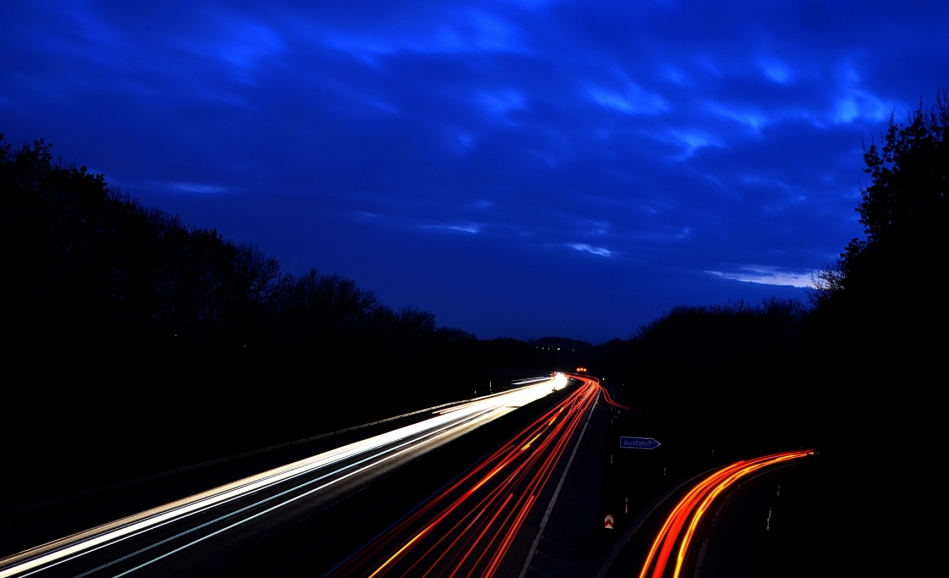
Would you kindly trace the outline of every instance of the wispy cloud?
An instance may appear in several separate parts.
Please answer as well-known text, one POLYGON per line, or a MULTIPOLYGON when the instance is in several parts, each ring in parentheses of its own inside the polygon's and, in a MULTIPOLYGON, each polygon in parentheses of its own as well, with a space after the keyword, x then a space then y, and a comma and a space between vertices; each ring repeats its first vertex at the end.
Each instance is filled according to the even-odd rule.
POLYGON ((689 130, 684 131, 678 130, 671 130, 670 133, 672 137, 680 146, 684 147, 684 152, 676 159, 683 160, 690 158, 697 150, 708 147, 719 147, 723 146, 719 140, 711 135, 700 132, 689 130))
POLYGON ((169 188, 175 191, 190 193, 209 194, 228 192, 230 189, 227 187, 215 185, 210 185, 194 183, 170 183, 169 188))
POLYGON ((756 134, 763 127, 774 120, 757 111, 746 109, 735 109, 719 103, 709 103, 708 107, 710 111, 719 116, 735 121, 752 129, 756 134))
POLYGON ((526 108, 525 99, 523 94, 517 91, 508 89, 492 92, 481 92, 478 99, 483 109, 491 115, 498 116, 502 116, 512 111, 526 108))
POLYGON ((707 273, 730 280, 768 285, 789 286, 803 288, 812 287, 811 279, 812 271, 793 271, 770 266, 749 265, 741 267, 738 271, 733 272, 713 271, 705 271, 707 273))
POLYGON ((837 99, 832 116, 834 122, 838 124, 847 124, 859 119, 865 119, 873 121, 883 121, 888 115, 891 109, 877 97, 867 92, 859 90, 849 90, 847 93, 837 99))
POLYGON ((759 64, 764 74, 769 80, 782 85, 793 81, 794 75, 793 71, 785 63, 775 60, 762 60, 759 64))
POLYGON ((476 224, 472 224, 468 225, 422 225, 426 228, 471 233, 479 233, 481 230, 481 226, 476 224))
POLYGON ((608 249, 600 247, 596 247, 582 243, 576 243, 574 244, 568 244, 568 246, 578 251, 590 253, 596 255, 609 257, 614 255, 614 252, 608 249))
POLYGON ((587 90, 590 99, 602 107, 614 110, 631 115, 655 115, 666 111, 669 107, 666 101, 658 95, 647 91, 635 84, 629 83, 624 93, 613 91, 594 85, 589 86, 587 90))
POLYGON ((874 94, 863 84, 861 75, 857 68, 851 63, 846 63, 837 68, 836 72, 840 86, 838 94, 834 98, 834 105, 830 120, 835 124, 847 124, 862 120, 877 122, 885 121, 893 107, 882 98, 874 94))
POLYGON ((528 51, 520 37, 520 30, 498 14, 470 9, 460 11, 442 19, 435 18, 417 28, 409 29, 404 28, 375 33, 362 30, 356 32, 340 29, 318 30, 323 42, 331 48, 352 54, 369 62, 376 63, 376 56, 404 53, 452 55, 464 53, 499 53, 528 51))
MULTIPOLYGON (((885 129, 888 114, 930 104, 934 70, 949 70, 949 37, 939 28, 949 14, 949 3, 921 3, 906 11, 855 10, 856 2, 827 3, 816 17, 813 4, 668 2, 572 3, 542 0, 452 0, 436 3, 287 2, 212 4, 172 0, 156 5, 135 2, 118 11, 90 1, 0 3, 0 113, 7 138, 15 142, 43 137, 68 159, 94 166, 147 203, 266 246, 291 270, 341 270, 406 303, 440 303, 445 319, 485 324, 501 298, 474 307, 453 288, 470 282, 470 271, 495 270, 499 253, 526 267, 537 257, 610 272, 601 285, 607 293, 620 282, 643 297, 622 321, 609 298, 591 308, 620 335, 680 300, 730 299, 809 286, 809 271, 861 232, 854 211, 863 164, 861 142, 885 129), (420 285, 408 276, 384 277, 378 264, 382 252, 400 263, 430 263, 436 253, 453 273, 420 285), (649 274, 629 276, 637 264, 651 267, 649 274), (800 268, 748 265, 793 263, 800 268)), ((511 298, 532 301, 533 279, 512 283, 511 298)))

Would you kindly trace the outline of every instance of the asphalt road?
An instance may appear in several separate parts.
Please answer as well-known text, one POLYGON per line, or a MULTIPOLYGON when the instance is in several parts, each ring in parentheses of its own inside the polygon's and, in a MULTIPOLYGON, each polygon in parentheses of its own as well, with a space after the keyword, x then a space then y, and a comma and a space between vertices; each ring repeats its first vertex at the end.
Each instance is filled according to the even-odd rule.
MULTIPOLYGON (((407 466, 423 459, 473 430, 495 421, 516 424, 503 416, 551 392, 552 383, 542 383, 447 408, 426 419, 253 476, 83 532, 0 561, 0 577, 36 575, 40 576, 209 575, 254 567, 261 573, 291 573, 305 567, 308 573, 345 555, 346 549, 363 538, 358 530, 345 539, 348 519, 374 518, 375 523, 393 517, 409 502, 425 497, 416 494, 434 491, 439 481, 451 472, 440 468, 427 468, 436 473, 424 483, 407 484, 405 476, 414 472, 407 466), (314 541, 325 545, 316 552, 306 544, 314 541), (339 507, 346 501, 360 503, 355 509, 339 507), (373 517, 374 503, 385 513, 373 517)), ((505 429, 494 428, 489 436, 478 436, 490 442, 505 429)), ((563 395, 551 395, 550 403, 555 403, 563 395)))
MULTIPOLYGON (((8 518, 20 543, 92 520, 97 527, 27 553, 0 560, 0 576, 230 576, 235 574, 269 576, 493 575, 502 576, 638 576, 653 541, 671 510, 697 482, 718 468, 705 465, 667 485, 660 483, 662 451, 617 450, 618 435, 647 434, 638 412, 624 407, 622 395, 587 379, 582 385, 554 391, 547 382, 363 429, 251 460, 194 471, 183 479, 158 480, 143 499, 143 486, 39 513, 30 511, 8 518), (604 513, 615 516, 615 529, 603 529, 604 513), (157 506, 141 514, 133 505, 157 506), (55 524, 58 514, 69 522, 55 524)), ((813 573, 816 558, 811 538, 814 525, 814 459, 807 459, 748 475, 714 500, 693 535, 681 576, 787 576, 813 573)))
MULTIPOLYGON (((579 444, 575 458, 566 477, 557 501, 551 511, 526 573, 526 578, 582 578, 595 573, 611 544, 600 535, 603 531, 602 493, 604 486, 604 477, 609 466, 608 429, 615 410, 606 400, 604 396, 600 396, 592 410, 585 434, 579 444)), ((525 528, 532 530, 532 536, 539 531, 539 522, 529 521, 525 528)))
POLYGON ((546 412, 537 417, 473 467, 462 477, 424 503, 411 514, 367 545, 335 572, 333 576, 369 576, 400 575, 517 576, 524 567, 539 527, 544 524, 548 504, 557 493, 558 482, 579 437, 589 420, 590 410, 599 395, 599 385, 593 380, 584 379, 584 383, 546 412))

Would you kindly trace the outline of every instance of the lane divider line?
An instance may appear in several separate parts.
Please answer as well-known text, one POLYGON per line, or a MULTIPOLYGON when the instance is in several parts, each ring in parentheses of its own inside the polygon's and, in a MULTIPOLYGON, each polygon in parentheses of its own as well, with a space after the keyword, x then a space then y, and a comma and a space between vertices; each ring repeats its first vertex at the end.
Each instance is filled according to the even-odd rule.
POLYGON ((569 458, 567 464, 543 517, 536 536, 533 541, 522 569, 518 578, 525 578, 542 536, 565 480, 571 468, 574 459, 590 420, 596 407, 597 400, 594 400, 589 413, 575 445, 569 458))

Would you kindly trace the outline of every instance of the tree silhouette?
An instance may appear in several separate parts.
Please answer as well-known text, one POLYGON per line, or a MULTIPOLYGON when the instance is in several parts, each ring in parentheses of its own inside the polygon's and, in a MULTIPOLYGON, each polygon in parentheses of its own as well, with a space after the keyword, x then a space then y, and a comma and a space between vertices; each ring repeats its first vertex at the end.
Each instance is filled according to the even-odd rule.
MULTIPOLYGON (((896 123, 892 115, 886 133, 865 151, 864 160, 871 183, 863 189, 857 209, 866 238, 852 240, 837 260, 815 275, 816 292, 811 296, 818 306, 806 331, 814 382, 819 384, 819 403, 826 455, 833 456, 829 479, 841 496, 846 492, 855 503, 875 503, 874 511, 913 512, 928 507, 926 500, 939 489, 924 476, 909 476, 905 474, 940 451, 943 438, 941 406, 932 399, 945 372, 946 324, 949 319, 949 302, 944 295, 949 268, 949 94, 938 90, 935 105, 927 111, 922 105, 909 114, 905 124, 896 123), (866 465, 886 455, 886 466, 873 475, 873 489, 866 483, 866 465), (897 436, 867 443, 867 434, 882 430, 899 432, 897 436), (879 395, 880 386, 891 390, 879 395)), ((881 570, 879 552, 925 547, 928 537, 912 531, 880 540, 876 519, 861 511, 850 526, 857 559, 874 560, 876 573, 907 573, 902 559, 892 561, 897 572, 881 570)), ((914 528, 908 517, 889 520, 889 527, 914 528)))
POLYGON ((9 495, 44 494, 44 484, 90 484, 94 481, 43 478, 43 436, 67 436, 93 453, 75 456, 76 463, 99 456, 102 475, 129 476, 128 467, 161 468, 276 443, 471 395, 487 368, 499 365, 471 334, 437 326, 433 314, 412 308, 393 310, 350 280, 312 270, 300 276, 281 272, 279 262, 253 245, 230 242, 217 232, 188 226, 176 216, 143 206, 96 175, 54 157, 50 145, 41 140, 13 147, 0 136, 0 242, 8 257, 3 285, 5 342, 0 397, 8 410, 0 425, 0 453, 39 477, 22 479, 9 495), (342 412, 321 402, 325 386, 344 379, 360 384, 359 411, 342 412), (151 457, 134 465, 111 457, 133 454, 122 446, 134 441, 109 434, 109 423, 135 415, 138 445, 152 449, 135 454, 151 457), (447 382, 440 376, 469 367, 468 375, 447 382), (399 378, 405 383, 398 389, 388 386, 399 378), (75 387, 77 382, 93 383, 94 387, 75 387))
POLYGON ((857 208, 866 238, 852 240, 834 263, 827 265, 813 276, 816 290, 811 299, 818 304, 838 300, 860 300, 863 306, 879 307, 886 303, 893 305, 909 298, 919 303, 928 299, 945 272, 949 246, 946 228, 949 222, 949 94, 944 90, 937 93, 935 105, 926 111, 922 105, 909 115, 905 125, 897 124, 891 114, 888 128, 879 145, 873 141, 864 154, 865 172, 871 176, 871 184, 861 190, 861 200, 857 208))
POLYGON ((946 146, 949 135, 949 99, 944 91, 937 92, 936 103, 929 111, 924 111, 921 100, 919 109, 908 117, 908 126, 898 126, 891 116, 887 132, 880 147, 873 143, 863 156, 866 164, 865 172, 871 175, 872 184, 861 191, 862 200, 857 209, 869 243, 883 241, 892 237, 916 234, 920 229, 927 230, 945 225, 949 200, 949 150, 946 146))

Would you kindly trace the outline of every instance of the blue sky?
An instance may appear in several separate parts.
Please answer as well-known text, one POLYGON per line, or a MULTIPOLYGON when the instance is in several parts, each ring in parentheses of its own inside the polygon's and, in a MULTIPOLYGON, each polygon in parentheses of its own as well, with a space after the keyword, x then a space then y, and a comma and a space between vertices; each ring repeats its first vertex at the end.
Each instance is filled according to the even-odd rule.
POLYGON ((703 304, 777 296, 805 298, 810 272, 831 259, 861 230, 854 211, 862 181, 862 144, 881 132, 894 109, 899 120, 949 82, 949 4, 937 2, 600 2, 596 1, 386 2, 348 0, 344 2, 45 2, 0 4, 0 131, 12 143, 44 138, 63 159, 87 166, 142 201, 238 241, 247 241, 276 256, 288 272, 300 273, 311 267, 351 278, 393 307, 414 306, 433 312, 440 324, 460 327, 481 337, 561 335, 598 342, 628 335, 675 304, 703 304))

